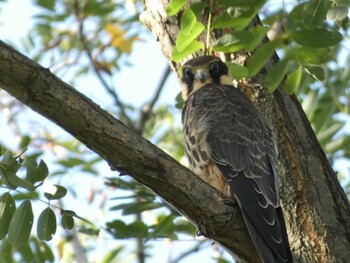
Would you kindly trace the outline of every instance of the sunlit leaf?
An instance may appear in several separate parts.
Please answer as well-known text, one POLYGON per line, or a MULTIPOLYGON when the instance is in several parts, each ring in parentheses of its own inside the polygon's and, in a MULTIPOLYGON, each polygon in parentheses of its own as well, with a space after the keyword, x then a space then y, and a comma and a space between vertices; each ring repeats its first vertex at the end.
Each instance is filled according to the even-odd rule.
POLYGON ((180 52, 176 47, 173 48, 172 53, 172 60, 175 62, 179 62, 188 56, 203 48, 204 48, 204 44, 201 42, 195 40, 193 41, 192 41, 190 45, 187 46, 184 50, 180 52))
POLYGON ((203 32, 205 28, 203 24, 199 22, 195 22, 190 32, 186 36, 182 30, 179 33, 176 40, 176 47, 179 52, 183 52, 186 48, 190 46, 197 37, 203 32))
POLYGON ((56 218, 55 214, 51 208, 48 207, 42 211, 38 219, 37 226, 37 235, 40 240, 44 240, 47 241, 51 240, 56 232, 57 225, 56 218))
POLYGON ((181 24, 181 30, 184 35, 189 35, 193 29, 197 21, 196 22, 196 17, 192 9, 188 8, 188 10, 187 8, 183 14, 182 13, 181 21, 180 26, 181 24))
POLYGON ((12 245, 17 246, 21 245, 28 241, 32 227, 33 223, 34 215, 33 217, 32 205, 30 201, 28 200, 24 200, 16 210, 13 215, 9 226, 8 237, 9 240, 12 245))
POLYGON ((172 16, 177 14, 182 8, 185 4, 186 4, 187 0, 171 0, 171 1, 167 7, 166 8, 166 12, 168 16, 172 16))

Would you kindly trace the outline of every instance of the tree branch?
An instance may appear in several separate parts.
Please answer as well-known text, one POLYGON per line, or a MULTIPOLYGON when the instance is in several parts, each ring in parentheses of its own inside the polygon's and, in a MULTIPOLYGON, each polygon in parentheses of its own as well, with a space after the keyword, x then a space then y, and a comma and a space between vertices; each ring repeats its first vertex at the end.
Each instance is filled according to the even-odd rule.
POLYGON ((231 254, 235 254, 245 262, 256 263, 260 261, 259 257, 246 230, 239 208, 231 203, 227 204, 226 197, 202 181, 189 170, 158 148, 103 110, 88 98, 59 79, 48 70, 14 50, 0 40, 0 87, 23 103, 63 128, 107 161, 113 170, 117 170, 122 174, 128 174, 141 183, 151 189, 187 218, 197 225, 199 231, 224 246, 231 254))

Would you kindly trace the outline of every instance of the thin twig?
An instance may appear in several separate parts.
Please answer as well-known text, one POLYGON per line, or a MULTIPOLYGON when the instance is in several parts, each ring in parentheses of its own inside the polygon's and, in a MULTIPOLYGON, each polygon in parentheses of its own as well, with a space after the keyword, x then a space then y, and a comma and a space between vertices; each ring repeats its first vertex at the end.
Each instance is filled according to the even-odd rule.
MULTIPOLYGON (((84 34, 84 21, 79 15, 79 10, 74 10, 76 11, 74 13, 76 17, 79 24, 79 29, 78 31, 80 40, 90 62, 93 67, 94 72, 100 82, 105 89, 113 98, 115 102, 119 109, 121 121, 122 121, 127 125, 132 127, 133 125, 131 120, 127 114, 125 110, 125 105, 121 101, 119 98, 118 93, 117 95, 116 90, 109 86, 98 69, 97 68, 92 55, 84 34)), ((77 9, 78 7, 78 3, 76 3, 75 8, 77 9)))
POLYGON ((143 133, 145 125, 147 121, 150 117, 152 111, 155 104, 159 98, 162 91, 165 85, 165 83, 169 76, 171 72, 171 68, 170 68, 169 64, 167 64, 159 83, 151 99, 150 99, 148 103, 145 103, 143 107, 141 108, 139 117, 137 122, 135 126, 136 130, 141 134, 143 133))

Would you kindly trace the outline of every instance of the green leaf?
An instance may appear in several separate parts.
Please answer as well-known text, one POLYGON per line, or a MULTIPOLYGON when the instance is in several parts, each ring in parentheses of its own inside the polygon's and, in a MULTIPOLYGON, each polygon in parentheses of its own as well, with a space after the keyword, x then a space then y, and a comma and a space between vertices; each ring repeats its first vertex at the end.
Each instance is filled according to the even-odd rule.
POLYGON ((187 234, 194 236, 196 235, 196 227, 190 222, 186 220, 180 220, 176 222, 175 226, 175 230, 178 232, 184 233, 187 234))
POLYGON ((190 35, 197 21, 196 22, 196 17, 192 9, 188 8, 183 14, 181 18, 181 24, 180 22, 181 27, 181 31, 182 31, 184 35, 190 35))
POLYGON ((197 17, 201 16, 202 12, 208 5, 207 3, 203 2, 200 2, 192 4, 190 8, 191 8, 195 15, 197 17))
POLYGON ((50 193, 48 192, 44 192, 44 196, 49 200, 57 200, 63 198, 67 193, 67 189, 65 187, 58 185, 54 184, 53 186, 52 184, 52 189, 50 189, 50 193))
POLYGON ((274 53, 276 48, 280 45, 280 41, 270 41, 272 42, 268 42, 258 49, 255 52, 250 58, 247 63, 247 67, 249 71, 249 77, 252 77, 256 75, 265 65, 274 53))
POLYGON ((124 247, 120 246, 116 248, 108 251, 104 256, 101 263, 110 263, 117 262, 117 258, 116 257, 123 251, 124 247))
POLYGON ((64 214, 62 215, 61 224, 63 229, 70 230, 74 227, 74 221, 73 216, 68 215, 64 214))
POLYGON ((23 149, 27 147, 31 141, 31 140, 30 136, 26 135, 25 135, 21 137, 21 140, 19 145, 20 149, 23 149))
POLYGON ((174 62, 179 62, 185 58, 186 57, 198 51, 203 48, 204 48, 204 44, 198 41, 194 40, 182 51, 180 52, 175 46, 174 48, 171 55, 174 62))
POLYGON ((158 208, 163 207, 163 205, 159 203, 149 202, 139 202, 137 203, 133 203, 121 204, 110 208, 111 211, 122 210, 123 210, 123 215, 127 215, 134 214, 158 208))
POLYGON ((46 242, 39 240, 36 238, 31 238, 30 240, 31 246, 35 247, 34 248, 36 260, 36 262, 49 262, 53 263, 54 261, 54 256, 50 248, 47 244, 46 242))
POLYGON ((4 238, 0 243, 0 262, 12 263, 13 261, 13 248, 11 244, 10 243, 7 238, 4 238))
POLYGON ((173 16, 177 14, 183 7, 186 4, 187 0, 172 0, 166 8, 166 12, 168 16, 173 16))
POLYGON ((225 7, 237 6, 240 7, 256 7, 261 5, 265 3, 267 1, 265 0, 233 0, 235 1, 229 0, 219 0, 219 5, 225 7))
POLYGON ((289 94, 296 93, 297 91, 300 87, 300 85, 302 77, 302 68, 300 65, 297 69, 288 76, 285 82, 284 88, 287 93, 289 94))
MULTIPOLYGON (((262 6, 264 1, 255 1, 254 5, 239 6, 233 7, 229 7, 225 13, 225 11, 216 17, 213 23, 212 27, 213 29, 226 28, 232 28, 236 31, 241 31, 245 29, 256 15, 259 11, 261 6, 262 6)), ((229 5, 231 6, 235 5, 235 1, 229 0, 231 4, 229 5)))
POLYGON ((268 90, 271 93, 275 91, 278 87, 282 81, 286 74, 289 66, 289 61, 287 60, 280 60, 282 61, 277 62, 268 73, 265 78, 264 81, 264 85, 268 90))
POLYGON ((285 57, 291 59, 297 60, 299 62, 304 65, 319 64, 327 63, 328 62, 332 59, 334 58, 334 53, 332 49, 333 48, 326 47, 328 48, 314 48, 302 47, 298 46, 288 50, 286 53, 285 57))
POLYGON ((107 222, 106 227, 107 227, 107 231, 112 234, 115 238, 127 238, 128 236, 126 229, 126 225, 123 221, 119 220, 113 220, 115 221, 107 222))
POLYGON ((56 218, 55 214, 51 208, 48 207, 42 211, 38 219, 37 226, 37 235, 40 240, 50 241, 53 237, 56 232, 57 225, 56 218))
POLYGON ((331 154, 337 152, 337 151, 345 149, 350 143, 350 136, 348 135, 343 135, 338 138, 334 140, 333 140, 326 145, 325 150, 326 152, 331 154))
POLYGON ((184 103, 182 96, 182 92, 179 92, 175 98, 175 107, 178 109, 182 110, 184 103))
POLYGON ((26 179, 32 183, 38 182, 36 181, 37 171, 37 163, 32 158, 28 158, 25 160, 26 168, 26 179))
POLYGON ((6 176, 8 180, 11 184, 12 185, 23 188, 29 191, 34 191, 35 189, 34 185, 32 183, 25 179, 23 179, 19 177, 15 174, 11 172, 7 172, 6 175, 6 176))
POLYGON ((240 31, 229 34, 224 35, 217 40, 212 49, 216 51, 229 52, 235 52, 243 49, 246 51, 252 51, 260 44, 262 40, 266 35, 268 28, 261 26, 252 29, 248 31, 240 31))
POLYGON ((16 209, 16 205, 14 200, 12 196, 9 192, 3 193, 0 199, 0 240, 4 238, 7 235, 11 219, 16 209))
POLYGON ((245 67, 241 65, 235 63, 227 62, 226 63, 226 64, 229 70, 230 74, 233 79, 240 80, 240 79, 248 77, 249 73, 249 70, 245 67))
POLYGON ((35 257, 33 249, 30 245, 30 242, 28 242, 23 245, 18 247, 16 252, 20 254, 22 262, 38 262, 35 259, 35 257))
POLYGON ((71 168, 75 166, 81 165, 85 163, 84 160, 78 159, 80 158, 76 158, 70 157, 72 158, 69 158, 65 160, 61 160, 56 163, 58 163, 67 168, 71 168))
POLYGON ((70 210, 62 210, 61 213, 63 215, 72 216, 81 220, 91 225, 93 225, 90 221, 84 218, 77 215, 74 211, 70 210))
POLYGON ((147 239, 148 240, 159 237, 169 237, 169 234, 173 233, 174 227, 174 221, 177 216, 172 214, 171 214, 167 216, 161 216, 160 215, 158 224, 156 224, 154 229, 149 235, 147 239))
POLYGON ((320 66, 304 66, 305 69, 308 74, 316 80, 322 81, 326 78, 325 76, 326 74, 324 68, 320 66))
POLYGON ((324 20, 325 20, 329 5, 330 2, 326 0, 310 0, 312 1, 307 1, 304 6, 302 16, 303 22, 306 26, 311 28, 315 28, 321 25, 323 21, 324 20))
POLYGON ((55 11, 55 2, 57 1, 53 0, 36 0, 36 5, 46 9, 50 11, 55 11))
POLYGON ((301 29, 291 33, 290 36, 299 44, 306 47, 317 48, 323 48, 333 46, 339 44, 340 42, 343 38, 342 34, 337 31, 329 31, 325 29, 318 28, 316 29, 301 29))
POLYGON ((328 127, 328 128, 317 133, 317 137, 318 141, 322 144, 330 142, 332 137, 344 127, 345 123, 339 122, 337 122, 332 125, 328 127))
POLYGON ((187 47, 191 45, 196 38, 203 32, 205 28, 203 24, 199 22, 195 22, 192 29, 191 30, 187 35, 181 30, 178 35, 176 41, 176 47, 179 52, 183 52, 187 47))
POLYGON ((16 210, 13 215, 9 226, 8 237, 10 243, 15 246, 19 246, 23 244, 28 241, 32 227, 33 223, 34 215, 33 217, 32 205, 30 201, 28 200, 24 200, 16 210))
POLYGON ((139 238, 146 238, 148 234, 148 228, 146 224, 141 221, 136 221, 126 226, 126 230, 128 237, 139 238))
POLYGON ((46 179, 49 173, 48 168, 45 162, 43 161, 45 160, 41 160, 38 166, 37 171, 36 182, 43 181, 46 179))

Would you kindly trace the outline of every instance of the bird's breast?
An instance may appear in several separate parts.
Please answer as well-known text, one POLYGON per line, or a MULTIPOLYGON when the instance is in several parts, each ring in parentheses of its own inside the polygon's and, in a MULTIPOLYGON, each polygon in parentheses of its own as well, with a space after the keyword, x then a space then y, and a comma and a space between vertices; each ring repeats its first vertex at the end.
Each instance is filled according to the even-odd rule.
POLYGON ((214 117, 204 111, 199 111, 190 104, 185 109, 183 122, 184 126, 185 148, 191 170, 203 180, 218 190, 230 196, 229 185, 219 169, 212 159, 212 151, 207 141, 208 132, 210 124, 210 118, 214 117))

